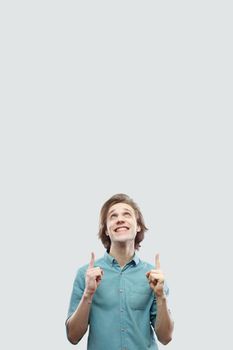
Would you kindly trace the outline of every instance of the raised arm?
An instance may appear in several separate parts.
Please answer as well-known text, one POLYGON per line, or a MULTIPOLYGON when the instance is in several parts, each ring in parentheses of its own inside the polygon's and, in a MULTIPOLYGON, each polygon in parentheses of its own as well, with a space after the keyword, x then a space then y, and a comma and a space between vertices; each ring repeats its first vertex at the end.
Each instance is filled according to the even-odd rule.
POLYGON ((150 286, 153 290, 155 294, 157 307, 157 313, 155 322, 154 327, 158 340, 164 345, 168 344, 172 339, 172 335, 174 327, 174 323, 171 317, 171 315, 167 305, 167 301, 166 297, 164 293, 164 276, 161 270, 160 263, 159 254, 157 254, 155 260, 155 264, 156 268, 146 273, 150 286))
POLYGON ((95 259, 94 253, 92 253, 90 262, 88 268, 86 272, 85 283, 85 289, 82 297, 79 304, 76 309, 72 316, 68 319, 66 323, 67 331, 67 337, 69 341, 73 344, 77 344, 85 334, 88 328, 88 323, 89 315, 91 307, 92 300, 97 288, 101 282, 103 274, 103 270, 98 267, 94 267, 94 263, 95 259))

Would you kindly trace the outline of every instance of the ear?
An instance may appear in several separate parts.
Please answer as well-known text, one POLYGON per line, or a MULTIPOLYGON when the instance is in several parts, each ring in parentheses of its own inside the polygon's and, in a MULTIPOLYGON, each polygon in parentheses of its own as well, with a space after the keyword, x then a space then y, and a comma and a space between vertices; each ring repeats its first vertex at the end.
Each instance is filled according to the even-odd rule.
POLYGON ((140 232, 141 230, 141 228, 138 224, 137 226, 137 232, 140 232))
POLYGON ((106 236, 108 236, 108 231, 105 231, 106 236))

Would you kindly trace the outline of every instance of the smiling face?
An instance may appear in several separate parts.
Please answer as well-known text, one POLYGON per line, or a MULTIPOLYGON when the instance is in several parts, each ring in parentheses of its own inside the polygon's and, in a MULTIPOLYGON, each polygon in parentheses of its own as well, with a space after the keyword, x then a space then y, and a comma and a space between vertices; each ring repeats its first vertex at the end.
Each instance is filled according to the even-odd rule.
MULTIPOLYGON (((128 209, 132 216, 134 220, 132 226, 131 223, 132 217, 130 220, 130 227, 126 227, 132 230, 133 225, 135 229, 133 230, 137 232, 134 242, 135 249, 139 250, 140 244, 144 239, 145 233, 148 229, 145 224, 143 216, 139 207, 135 201, 126 194, 122 193, 118 193, 109 198, 103 205, 100 211, 98 236, 101 240, 108 253, 111 247, 111 236, 114 241, 114 236, 117 232, 113 231, 112 233, 112 222, 115 220, 114 215, 110 219, 110 211, 117 208, 122 208, 128 209)), ((124 214, 123 220, 128 222, 129 218, 126 216, 130 214, 124 214)), ((112 213, 111 214, 119 215, 119 213, 112 213)), ((120 232, 120 227, 118 231, 118 236, 120 232)), ((123 233, 123 227, 122 230, 123 233)))
POLYGON ((140 226, 137 223, 137 219, 135 215, 134 209, 129 205, 125 203, 118 203, 111 206, 108 211, 106 224, 107 230, 106 234, 110 237, 111 243, 116 242, 125 242, 134 240, 137 234, 140 230, 140 226))

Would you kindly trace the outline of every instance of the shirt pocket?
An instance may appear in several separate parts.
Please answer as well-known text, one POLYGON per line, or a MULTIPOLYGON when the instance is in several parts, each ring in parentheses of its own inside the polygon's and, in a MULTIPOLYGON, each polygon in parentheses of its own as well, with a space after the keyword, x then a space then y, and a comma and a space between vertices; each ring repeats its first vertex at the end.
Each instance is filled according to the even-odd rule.
POLYGON ((151 291, 146 289, 142 287, 143 288, 137 288, 130 292, 129 295, 129 304, 132 309, 137 310, 142 310, 146 309, 146 308, 150 302, 151 298, 151 291))

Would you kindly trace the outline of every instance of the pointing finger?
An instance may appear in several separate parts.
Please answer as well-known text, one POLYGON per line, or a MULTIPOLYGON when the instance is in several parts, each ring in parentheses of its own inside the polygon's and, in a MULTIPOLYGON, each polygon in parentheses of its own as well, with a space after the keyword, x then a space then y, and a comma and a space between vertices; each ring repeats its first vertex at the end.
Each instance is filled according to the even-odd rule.
POLYGON ((94 253, 92 251, 91 255, 91 259, 89 264, 89 268, 93 268, 94 267, 95 257, 94 253))
POLYGON ((156 254, 155 261, 156 269, 160 269, 160 259, 159 254, 156 254))

